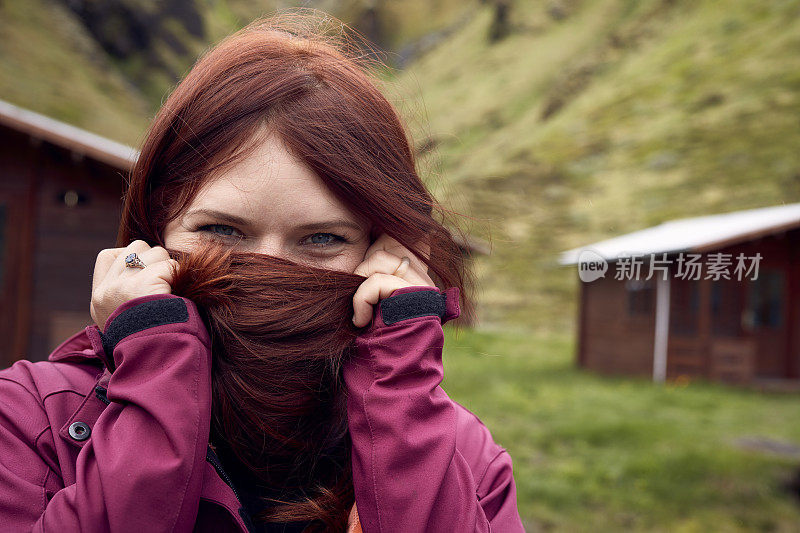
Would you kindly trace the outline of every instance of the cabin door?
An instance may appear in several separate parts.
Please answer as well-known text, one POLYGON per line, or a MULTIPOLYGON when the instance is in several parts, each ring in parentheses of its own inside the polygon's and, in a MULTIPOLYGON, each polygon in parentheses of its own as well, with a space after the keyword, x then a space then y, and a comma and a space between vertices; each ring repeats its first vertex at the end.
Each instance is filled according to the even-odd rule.
POLYGON ((774 378, 786 377, 789 333, 788 298, 788 288, 786 276, 787 269, 778 265, 765 265, 759 273, 758 278, 749 282, 748 293, 748 309, 745 320, 756 342, 758 355, 755 371, 757 377, 774 378))
POLYGON ((708 346, 709 377, 714 380, 736 383, 750 382, 755 373, 755 363, 758 343, 744 330, 743 317, 746 313, 745 305, 746 297, 746 285, 735 279, 721 279, 710 282, 710 342, 708 346))

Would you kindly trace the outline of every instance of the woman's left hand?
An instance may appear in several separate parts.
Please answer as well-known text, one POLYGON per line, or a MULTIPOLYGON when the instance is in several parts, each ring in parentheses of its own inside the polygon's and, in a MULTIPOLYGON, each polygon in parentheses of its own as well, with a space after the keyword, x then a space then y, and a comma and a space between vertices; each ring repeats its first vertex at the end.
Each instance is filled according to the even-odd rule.
POLYGON ((373 307, 379 300, 390 296, 393 291, 400 288, 412 286, 426 286, 435 287, 434 283, 427 273, 427 267, 424 263, 399 242, 383 233, 366 251, 364 260, 353 272, 367 278, 359 287, 353 297, 353 303, 354 311, 353 322, 357 327, 363 327, 369 324, 372 317, 373 307))

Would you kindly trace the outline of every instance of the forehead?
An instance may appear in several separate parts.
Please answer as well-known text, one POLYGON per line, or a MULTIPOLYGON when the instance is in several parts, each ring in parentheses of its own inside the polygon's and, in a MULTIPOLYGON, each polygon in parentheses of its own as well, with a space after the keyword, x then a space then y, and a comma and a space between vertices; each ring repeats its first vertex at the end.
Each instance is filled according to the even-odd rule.
POLYGON ((278 136, 272 132, 244 158, 218 176, 203 185, 191 204, 191 208, 209 208, 222 209, 257 221, 261 219, 292 221, 299 223, 310 221, 324 215, 328 217, 332 215, 356 220, 357 216, 349 211, 347 207, 339 201, 314 172, 287 150, 278 136))

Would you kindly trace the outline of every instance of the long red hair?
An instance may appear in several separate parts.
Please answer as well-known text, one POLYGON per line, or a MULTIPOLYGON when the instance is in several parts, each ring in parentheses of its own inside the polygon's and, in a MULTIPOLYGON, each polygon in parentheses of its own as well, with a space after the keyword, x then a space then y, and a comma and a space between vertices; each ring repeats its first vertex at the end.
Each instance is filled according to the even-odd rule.
MULTIPOLYGON (((130 173, 117 246, 125 246, 137 238, 164 247, 163 228, 186 208, 203 185, 252 152, 265 131, 277 132, 289 151, 315 172, 346 207, 372 224, 374 240, 382 232, 396 239, 426 263, 433 279, 441 288, 460 287, 464 318, 472 315, 469 281, 461 253, 453 237, 454 220, 427 191, 416 170, 416 163, 403 123, 368 71, 377 63, 361 54, 356 35, 342 33, 343 26, 327 16, 321 20, 303 12, 260 18, 207 51, 165 101, 148 130, 139 157, 130 173)), ((295 454, 309 453, 308 474, 318 475, 316 491, 279 509, 273 517, 284 521, 303 518, 329 525, 347 523, 349 478, 312 469, 316 448, 302 448, 309 435, 338 435, 337 447, 349 437, 342 419, 338 367, 345 355, 333 356, 317 343, 297 345, 298 363, 323 374, 295 373, 298 367, 275 366, 275 379, 296 386, 295 391, 314 386, 322 374, 330 381, 328 417, 306 417, 280 401, 253 375, 247 342, 229 352, 220 344, 214 358, 215 427, 229 436, 240 430, 237 455, 242 462, 256 461, 255 450, 246 450, 258 436, 282 439, 286 450, 293 449, 295 454), (250 421, 263 415, 268 404, 302 426, 302 435, 269 435, 267 427, 260 427, 266 433, 246 435, 250 421)), ((203 270, 209 278, 180 286, 188 298, 196 297, 209 306, 221 285, 236 292, 235 284, 253 282, 251 274, 221 275, 217 267, 203 270), (197 287, 215 287, 210 291, 199 291, 197 287), (212 278, 223 284, 207 283, 212 278)), ((345 272, 318 277, 323 284, 298 285, 289 308, 332 292, 353 294, 359 278, 345 272)), ((248 320, 227 311, 216 318, 217 339, 240 343, 250 327, 260 332, 262 315, 248 315, 248 320)), ((316 331, 346 331, 352 310, 334 306, 310 321, 316 331)), ((296 326, 297 316, 277 310, 268 323, 278 331, 296 326)), ((275 276, 281 268, 292 271, 287 286, 304 281, 288 263, 277 261, 267 270, 275 276)), ((225 306, 265 304, 253 293, 245 299, 232 298, 225 306)), ((283 342, 280 350, 289 350, 290 342, 283 342)), ((349 461, 340 467, 349 475, 349 461)), ((220 263, 231 269, 239 263, 220 263)), ((277 463, 287 456, 274 455, 277 463)))
POLYGON ((257 519, 276 522, 312 522, 311 530, 344 531, 354 499, 344 385, 340 369, 349 356, 358 331, 351 322, 353 293, 365 278, 351 273, 317 268, 262 254, 234 252, 210 241, 188 253, 172 252, 181 264, 173 281, 173 293, 196 302, 212 339, 212 400, 211 439, 224 463, 237 461, 248 470, 247 483, 275 496, 263 497, 268 507, 257 519))

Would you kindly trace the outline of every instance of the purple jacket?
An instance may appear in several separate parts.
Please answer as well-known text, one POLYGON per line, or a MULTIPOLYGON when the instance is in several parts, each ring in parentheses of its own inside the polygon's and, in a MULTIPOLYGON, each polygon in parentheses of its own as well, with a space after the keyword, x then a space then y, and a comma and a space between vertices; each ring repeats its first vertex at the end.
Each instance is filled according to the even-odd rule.
MULTIPOLYGON (((107 320, 104 332, 92 325, 63 342, 44 362, 18 361, 0 372, 0 521, 3 531, 102 531, 147 533, 162 531, 248 531, 249 519, 216 455, 209 448, 211 401, 211 356, 209 335, 192 301, 171 294, 140 297, 121 305, 107 320)), ((355 495, 362 528, 365 533, 394 531, 523 532, 517 508, 511 458, 477 417, 450 399, 439 386, 442 379, 442 322, 459 315, 457 289, 444 292, 426 287, 401 288, 378 304, 372 325, 357 339, 357 355, 345 367, 355 495)))

